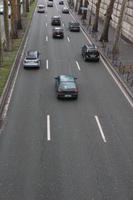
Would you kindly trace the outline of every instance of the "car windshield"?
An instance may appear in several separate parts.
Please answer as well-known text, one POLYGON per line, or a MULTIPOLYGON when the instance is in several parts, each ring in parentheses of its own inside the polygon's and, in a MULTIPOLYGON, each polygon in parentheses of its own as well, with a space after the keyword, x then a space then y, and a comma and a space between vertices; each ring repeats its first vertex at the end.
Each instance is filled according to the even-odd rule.
POLYGON ((77 26, 75 27, 79 26, 79 23, 74 22, 73 24, 72 22, 72 26, 77 26))
POLYGON ((71 89, 76 89, 75 83, 73 82, 63 82, 61 83, 59 88, 64 90, 71 89))

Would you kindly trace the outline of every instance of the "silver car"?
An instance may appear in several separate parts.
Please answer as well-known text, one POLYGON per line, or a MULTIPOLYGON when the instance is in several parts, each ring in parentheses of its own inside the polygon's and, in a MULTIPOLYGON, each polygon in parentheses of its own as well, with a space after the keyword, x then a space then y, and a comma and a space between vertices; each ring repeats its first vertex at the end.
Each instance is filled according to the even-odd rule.
POLYGON ((40 68, 40 55, 39 51, 35 50, 36 51, 27 51, 26 55, 23 62, 23 67, 26 68, 40 68))
POLYGON ((40 13, 44 13, 45 11, 45 5, 39 4, 37 7, 37 12, 40 13))

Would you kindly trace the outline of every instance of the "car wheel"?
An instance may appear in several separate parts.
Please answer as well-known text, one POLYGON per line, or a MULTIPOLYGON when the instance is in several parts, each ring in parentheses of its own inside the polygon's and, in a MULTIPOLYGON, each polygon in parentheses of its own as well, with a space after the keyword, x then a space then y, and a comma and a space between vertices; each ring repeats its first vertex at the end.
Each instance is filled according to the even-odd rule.
POLYGON ((87 59, 85 55, 83 56, 85 63, 87 60, 87 59))

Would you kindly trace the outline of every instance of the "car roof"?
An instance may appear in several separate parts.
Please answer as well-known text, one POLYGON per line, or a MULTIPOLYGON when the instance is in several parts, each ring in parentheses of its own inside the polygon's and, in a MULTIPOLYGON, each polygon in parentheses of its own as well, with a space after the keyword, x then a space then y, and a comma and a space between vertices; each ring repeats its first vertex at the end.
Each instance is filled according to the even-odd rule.
POLYGON ((71 75, 62 75, 58 76, 60 80, 60 81, 65 82, 74 82, 74 77, 71 75))
POLYGON ((54 16, 51 18, 60 18, 60 16, 54 16))
POLYGON ((52 29, 57 30, 63 30, 63 28, 61 27, 55 27, 52 29))
POLYGON ((45 7, 45 5, 41 4, 39 4, 38 7, 45 7))
POLYGON ((92 44, 93 45, 89 44, 84 45, 88 48, 94 50, 92 49, 98 50, 97 46, 96 46, 92 44))

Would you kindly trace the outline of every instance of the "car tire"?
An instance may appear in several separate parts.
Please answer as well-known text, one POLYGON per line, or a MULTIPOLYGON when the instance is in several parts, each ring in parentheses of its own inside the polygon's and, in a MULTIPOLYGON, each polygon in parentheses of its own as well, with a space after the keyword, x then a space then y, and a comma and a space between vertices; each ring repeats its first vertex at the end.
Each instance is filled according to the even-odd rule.
POLYGON ((83 58, 86 63, 87 59, 85 55, 84 54, 83 58))

